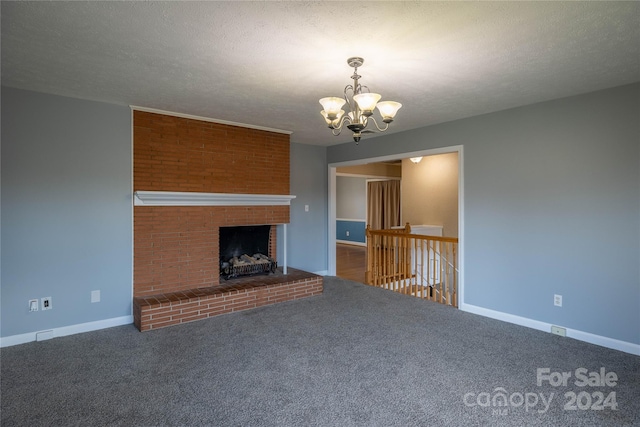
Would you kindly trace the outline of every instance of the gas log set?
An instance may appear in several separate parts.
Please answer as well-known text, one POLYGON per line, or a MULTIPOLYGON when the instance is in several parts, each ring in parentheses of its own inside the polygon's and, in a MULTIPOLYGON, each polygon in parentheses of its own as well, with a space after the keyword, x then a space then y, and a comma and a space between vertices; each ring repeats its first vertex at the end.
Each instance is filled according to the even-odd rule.
POLYGON ((244 254, 239 257, 235 256, 229 260, 221 262, 221 276, 227 280, 235 277, 259 274, 264 274, 275 273, 277 266, 277 262, 265 255, 260 253, 257 253, 252 256, 244 254))
POLYGON ((238 277, 260 274, 276 273, 277 263, 269 254, 271 231, 271 225, 262 225, 259 226, 220 227, 220 276, 226 280, 238 277))

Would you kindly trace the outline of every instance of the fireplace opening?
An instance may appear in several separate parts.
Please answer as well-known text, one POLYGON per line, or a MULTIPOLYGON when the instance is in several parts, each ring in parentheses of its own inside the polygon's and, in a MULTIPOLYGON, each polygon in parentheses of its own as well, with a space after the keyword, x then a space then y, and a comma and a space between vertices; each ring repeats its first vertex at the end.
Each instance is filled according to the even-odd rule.
POLYGON ((270 252, 272 229, 272 225, 262 225, 258 226, 247 226, 219 227, 220 276, 226 280, 243 276, 274 273, 277 267, 277 263, 270 252))

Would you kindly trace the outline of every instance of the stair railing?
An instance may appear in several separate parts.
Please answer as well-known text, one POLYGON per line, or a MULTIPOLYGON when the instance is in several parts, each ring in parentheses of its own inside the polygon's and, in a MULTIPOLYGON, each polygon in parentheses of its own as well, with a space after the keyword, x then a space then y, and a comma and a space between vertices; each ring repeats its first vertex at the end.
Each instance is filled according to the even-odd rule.
POLYGON ((367 246, 367 266, 365 274, 365 282, 369 285, 374 286, 456 307, 458 306, 458 239, 456 238, 411 234, 410 226, 407 222, 405 228, 399 229, 372 230, 368 225, 366 230, 367 246))

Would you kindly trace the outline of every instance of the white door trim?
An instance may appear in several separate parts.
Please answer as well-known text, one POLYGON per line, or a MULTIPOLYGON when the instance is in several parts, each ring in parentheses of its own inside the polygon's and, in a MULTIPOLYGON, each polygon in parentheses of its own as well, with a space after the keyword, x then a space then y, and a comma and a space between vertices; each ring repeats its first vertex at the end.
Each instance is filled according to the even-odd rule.
POLYGON ((458 153, 458 218, 459 260, 459 275, 458 302, 459 306, 464 305, 464 253, 464 166, 463 145, 455 146, 411 152, 342 162, 330 163, 328 167, 328 275, 332 276, 336 276, 336 185, 337 167, 359 165, 363 164, 393 160, 398 160, 411 157, 425 156, 449 153, 455 152, 458 153))

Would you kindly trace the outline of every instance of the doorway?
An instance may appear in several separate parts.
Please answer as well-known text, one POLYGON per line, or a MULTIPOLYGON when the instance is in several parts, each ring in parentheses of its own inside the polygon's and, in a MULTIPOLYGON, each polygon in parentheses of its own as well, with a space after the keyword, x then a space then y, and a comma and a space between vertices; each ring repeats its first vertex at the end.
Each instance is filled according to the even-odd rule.
MULTIPOLYGON (((340 276, 354 280, 361 277, 360 273, 351 266, 352 262, 366 264, 366 252, 364 247, 354 247, 350 244, 346 245, 337 237, 336 215, 337 211, 337 175, 344 175, 337 172, 338 168, 351 167, 373 163, 396 162, 412 157, 429 156, 451 153, 457 153, 457 219, 456 224, 449 224, 449 229, 455 229, 459 242, 459 303, 464 303, 464 203, 463 156, 463 146, 455 146, 400 154, 330 164, 328 172, 329 180, 329 219, 328 228, 329 232, 328 241, 328 275, 337 275, 340 263, 340 276)), ((402 215, 403 221, 405 221, 405 215, 402 215)))

